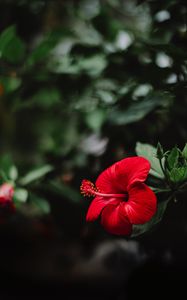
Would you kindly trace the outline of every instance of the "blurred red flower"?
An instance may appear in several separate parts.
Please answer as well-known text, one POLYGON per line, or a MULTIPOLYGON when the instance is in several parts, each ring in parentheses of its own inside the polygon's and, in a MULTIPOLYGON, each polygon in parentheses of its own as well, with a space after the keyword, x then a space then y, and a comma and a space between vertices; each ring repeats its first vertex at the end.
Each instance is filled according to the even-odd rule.
POLYGON ((13 186, 9 183, 5 183, 0 186, 0 204, 1 214, 4 215, 15 211, 15 207, 13 201, 12 202, 13 198, 14 190, 13 186))
POLYGON ((150 165, 149 161, 142 157, 129 157, 115 163, 100 174, 96 181, 96 186, 89 181, 84 179, 81 186, 81 192, 83 195, 95 197, 89 207, 86 217, 87 221, 93 221, 100 217, 101 217, 101 223, 106 230, 110 233, 120 235, 130 235, 132 232, 132 228, 133 224, 143 224, 149 221, 156 212, 157 206, 157 200, 154 193, 144 182, 148 175, 150 169, 150 165))

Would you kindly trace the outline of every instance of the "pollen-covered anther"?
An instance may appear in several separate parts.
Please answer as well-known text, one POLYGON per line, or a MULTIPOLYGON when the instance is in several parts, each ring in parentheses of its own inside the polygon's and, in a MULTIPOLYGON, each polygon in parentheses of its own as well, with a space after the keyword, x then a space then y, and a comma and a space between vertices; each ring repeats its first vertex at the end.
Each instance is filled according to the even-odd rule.
POLYGON ((81 194, 83 194, 85 196, 95 196, 98 191, 97 187, 90 181, 86 179, 85 178, 82 182, 81 186, 80 187, 81 194))

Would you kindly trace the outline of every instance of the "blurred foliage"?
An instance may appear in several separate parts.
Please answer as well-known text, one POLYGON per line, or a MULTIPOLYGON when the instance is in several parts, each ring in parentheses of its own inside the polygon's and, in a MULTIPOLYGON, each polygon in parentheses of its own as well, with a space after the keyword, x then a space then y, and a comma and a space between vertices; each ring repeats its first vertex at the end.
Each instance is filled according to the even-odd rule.
MULTIPOLYGON (((51 202, 50 198, 57 197, 75 202, 80 202, 79 186, 83 177, 95 178, 101 170, 115 161, 129 155, 134 154, 137 141, 154 145, 159 141, 167 149, 176 144, 181 148, 187 140, 186 118, 187 110, 186 86, 187 72, 187 13, 185 1, 180 0, 154 1, 82 0, 78 1, 16 0, 1 0, 0 5, 0 130, 1 142, 0 146, 2 178, 8 178, 16 183, 17 187, 16 197, 18 202, 39 203, 44 212, 50 211, 45 201, 51 202)), ((168 156, 168 164, 173 164, 176 158, 173 152, 168 156)), ((156 165, 153 171, 162 176, 156 165)), ((176 174, 170 174, 175 178, 176 174)))

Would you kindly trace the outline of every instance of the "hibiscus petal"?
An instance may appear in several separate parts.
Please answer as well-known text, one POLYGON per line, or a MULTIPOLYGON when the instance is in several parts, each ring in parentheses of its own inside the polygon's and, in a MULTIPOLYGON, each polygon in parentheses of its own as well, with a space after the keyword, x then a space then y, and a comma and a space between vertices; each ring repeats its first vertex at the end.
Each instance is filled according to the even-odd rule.
POLYGON ((157 201, 156 197, 154 193, 148 186, 143 183, 139 182, 137 182, 132 185, 131 186, 128 192, 129 194, 129 198, 127 202, 123 202, 124 211, 125 211, 127 216, 129 220, 132 224, 143 224, 149 221, 156 212, 157 206, 157 201))
POLYGON ((114 205, 108 204, 103 210, 101 214, 101 223, 105 229, 107 231, 112 234, 121 235, 130 235, 132 231, 132 226, 129 221, 127 217, 121 213, 121 205, 114 205))
POLYGON ((111 198, 105 199, 107 198, 97 196, 97 197, 94 198, 89 207, 88 210, 86 217, 87 222, 88 221, 92 221, 96 220, 99 216, 104 207, 110 203, 115 204, 115 205, 119 203, 120 200, 115 198, 111 198))
POLYGON ((145 181, 148 175, 150 168, 150 164, 148 160, 142 157, 130 157, 122 160, 114 164, 110 167, 103 171, 99 176, 96 182, 96 186, 98 187, 101 192, 110 193, 121 193, 127 191, 127 190, 135 181, 143 182, 145 181))

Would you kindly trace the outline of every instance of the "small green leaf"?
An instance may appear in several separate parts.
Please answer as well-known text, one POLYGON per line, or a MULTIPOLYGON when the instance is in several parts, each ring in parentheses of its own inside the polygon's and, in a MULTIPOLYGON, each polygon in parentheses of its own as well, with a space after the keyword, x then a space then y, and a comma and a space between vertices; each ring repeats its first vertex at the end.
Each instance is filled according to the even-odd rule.
POLYGON ((176 168, 176 167, 171 170, 170 175, 170 179, 174 182, 176 183, 181 182, 187 179, 187 167, 185 166, 181 166, 183 167, 176 168))
POLYGON ((179 151, 177 147, 174 147, 170 152, 167 158, 167 161, 169 169, 171 170, 177 166, 179 157, 179 151))
POLYGON ((48 109, 60 103, 61 96, 60 91, 56 88, 46 88, 38 91, 30 100, 33 105, 34 103, 34 106, 38 106, 44 108, 44 109, 48 109))
POLYGON ((141 101, 141 102, 131 104, 131 106, 129 106, 129 108, 123 111, 119 110, 121 111, 116 110, 111 112, 110 118, 111 122, 117 125, 124 125, 136 122, 141 120, 155 108, 158 104, 145 101, 141 101))
POLYGON ((186 160, 187 158, 187 143, 186 143, 182 151, 182 155, 186 160))
POLYGON ((106 111, 102 109, 98 109, 87 113, 85 117, 85 120, 88 126, 94 131, 99 131, 104 122, 106 118, 106 111))
POLYGON ((45 36, 45 37, 33 50, 30 54, 26 62, 27 67, 28 66, 32 66, 38 62, 46 60, 46 59, 50 53, 54 48, 59 41, 60 37, 57 32, 50 32, 49 34, 45 36))
POLYGON ((18 210, 23 214, 28 217, 32 217, 31 218, 38 216, 39 217, 44 215, 45 214, 49 214, 50 212, 50 206, 47 200, 42 197, 30 192, 28 201, 20 203, 19 203, 17 199, 16 206, 17 210, 18 210))
POLYGON ((21 178, 19 182, 21 185, 25 185, 29 184, 34 181, 38 180, 45 176, 45 175, 53 170, 53 167, 50 165, 47 165, 43 166, 29 172, 28 174, 21 178))
POLYGON ((107 61, 104 55, 93 55, 95 56, 80 59, 78 65, 80 69, 81 70, 87 73, 91 76, 99 76, 103 70, 104 70, 107 65, 107 61))
POLYGON ((112 104, 116 102, 116 98, 113 93, 108 91, 102 90, 98 90, 97 93, 97 95, 102 102, 108 104, 112 104))
POLYGON ((12 165, 9 170, 9 178, 13 181, 15 181, 18 177, 18 171, 15 165, 12 165))
POLYGON ((14 164, 13 160, 11 156, 12 155, 8 153, 0 157, 0 165, 1 173, 4 178, 4 180, 10 180, 15 181, 17 179, 18 173, 16 166, 14 164))
MULTIPOLYGON (((156 156, 156 152, 157 152, 156 148, 148 144, 140 143, 142 142, 138 142, 137 141, 135 150, 138 156, 141 156, 147 159, 148 159, 151 164, 151 167, 150 174, 159 178, 164 178, 164 175, 162 170, 158 159, 156 156)), ((162 163, 164 163, 165 158, 162 158, 162 163)))
POLYGON ((28 191, 26 189, 20 188, 16 188, 15 192, 14 193, 14 198, 16 202, 26 203, 25 202, 27 201, 28 195, 28 191))
POLYGON ((20 62, 21 59, 23 59, 25 52, 25 45, 21 39, 16 35, 16 28, 14 25, 7 28, 1 33, 0 38, 0 52, 1 56, 7 60, 12 63, 16 63, 20 62))
POLYGON ((21 84, 21 79, 17 77, 4 76, 0 78, 0 81, 3 85, 6 93, 10 93, 13 92, 19 88, 21 84))
POLYGON ((170 95, 165 95, 158 93, 150 93, 141 101, 140 101, 133 103, 125 110, 112 110, 110 115, 109 118, 112 124, 120 125, 124 125, 140 121, 141 120, 157 107, 166 105, 170 101, 171 97, 170 95))
POLYGON ((146 223, 141 225, 133 225, 133 232, 131 236, 134 237, 138 236, 139 235, 143 234, 148 231, 150 230, 162 220, 163 216, 168 204, 169 200, 168 200, 158 203, 157 207, 157 211, 156 213, 149 222, 146 223))

